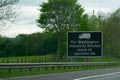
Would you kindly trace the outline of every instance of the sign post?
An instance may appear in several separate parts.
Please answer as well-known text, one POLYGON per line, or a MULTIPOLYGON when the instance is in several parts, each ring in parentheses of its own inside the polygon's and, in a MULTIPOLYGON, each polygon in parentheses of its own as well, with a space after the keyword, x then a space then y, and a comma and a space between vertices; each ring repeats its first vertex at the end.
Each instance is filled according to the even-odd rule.
POLYGON ((77 58, 82 57, 86 58, 91 57, 101 57, 102 55, 102 33, 100 32, 68 32, 67 48, 67 56, 70 57, 75 58, 76 57, 77 58))

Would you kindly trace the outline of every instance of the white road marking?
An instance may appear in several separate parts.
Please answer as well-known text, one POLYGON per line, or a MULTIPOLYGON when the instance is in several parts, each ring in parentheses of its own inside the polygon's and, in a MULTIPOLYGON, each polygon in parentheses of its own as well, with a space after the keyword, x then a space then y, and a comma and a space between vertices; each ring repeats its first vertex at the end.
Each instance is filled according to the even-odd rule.
POLYGON ((82 80, 94 78, 106 76, 117 74, 120 74, 120 72, 116 72, 114 73, 105 74, 101 75, 98 75, 86 77, 74 79, 72 80, 82 80))

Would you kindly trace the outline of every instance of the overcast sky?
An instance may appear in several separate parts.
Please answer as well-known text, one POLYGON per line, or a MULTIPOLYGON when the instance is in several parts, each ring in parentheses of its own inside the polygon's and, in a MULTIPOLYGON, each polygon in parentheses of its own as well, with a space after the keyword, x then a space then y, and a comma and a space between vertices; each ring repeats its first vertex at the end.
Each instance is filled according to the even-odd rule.
MULTIPOLYGON (((19 34, 28 34, 36 32, 40 32, 43 30, 38 27, 37 26, 36 19, 38 18, 39 10, 38 12, 39 4, 40 4, 44 1, 48 1, 46 0, 20 0, 18 4, 16 5, 19 6, 19 9, 21 13, 16 19, 15 23, 13 24, 10 25, 12 26, 8 26, 10 27, 4 30, 0 31, 0 35, 1 34, 4 36, 10 37, 14 37, 19 34)), ((120 0, 78 0, 78 4, 79 3, 83 6, 87 13, 92 13, 93 10, 95 10, 96 14, 99 10, 100 11, 106 12, 105 13, 114 11, 120 7, 120 0)))

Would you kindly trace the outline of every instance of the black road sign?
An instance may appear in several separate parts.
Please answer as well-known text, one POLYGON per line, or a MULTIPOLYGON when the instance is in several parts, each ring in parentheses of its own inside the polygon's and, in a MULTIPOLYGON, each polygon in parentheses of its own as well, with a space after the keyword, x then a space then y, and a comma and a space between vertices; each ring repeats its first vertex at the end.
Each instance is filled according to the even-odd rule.
POLYGON ((68 32, 68 36, 67 49, 68 49, 67 52, 67 56, 70 57, 101 57, 102 55, 102 33, 100 32, 68 32))

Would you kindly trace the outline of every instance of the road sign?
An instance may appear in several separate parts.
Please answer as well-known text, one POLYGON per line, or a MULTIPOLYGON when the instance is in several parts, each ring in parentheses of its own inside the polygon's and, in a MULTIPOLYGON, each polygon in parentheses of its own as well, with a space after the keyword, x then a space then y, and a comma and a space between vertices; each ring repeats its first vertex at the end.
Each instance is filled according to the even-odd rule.
POLYGON ((68 32, 67 48, 67 56, 70 57, 101 57, 102 55, 102 32, 68 32))

